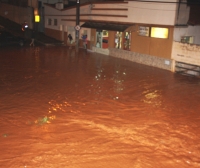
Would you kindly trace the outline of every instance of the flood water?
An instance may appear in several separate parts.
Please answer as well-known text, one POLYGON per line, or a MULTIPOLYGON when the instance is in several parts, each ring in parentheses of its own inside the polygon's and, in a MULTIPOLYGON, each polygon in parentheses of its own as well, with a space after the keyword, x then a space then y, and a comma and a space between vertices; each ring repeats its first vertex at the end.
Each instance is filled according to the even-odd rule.
POLYGON ((0 48, 0 167, 5 168, 100 168, 199 168, 200 166, 200 79, 176 74, 160 69, 139 64, 108 56, 90 52, 85 53, 81 49, 78 54, 72 49, 65 47, 29 47, 19 48, 11 47, 0 48))

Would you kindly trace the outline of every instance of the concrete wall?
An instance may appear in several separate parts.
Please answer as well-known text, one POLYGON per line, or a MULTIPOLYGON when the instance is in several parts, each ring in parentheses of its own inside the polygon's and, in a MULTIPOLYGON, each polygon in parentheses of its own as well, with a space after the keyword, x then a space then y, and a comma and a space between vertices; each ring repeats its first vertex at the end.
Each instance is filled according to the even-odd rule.
POLYGON ((58 30, 56 30, 45 28, 45 33, 46 35, 54 38, 58 40, 61 40, 62 42, 61 35, 62 32, 58 30))
POLYGON ((174 25, 174 20, 176 5, 175 3, 169 4, 157 3, 153 3, 141 2, 143 3, 137 2, 130 2, 129 13, 129 18, 130 20, 134 20, 137 23, 157 24, 170 25, 174 25))
POLYGON ((176 61, 182 62, 195 65, 200 65, 200 45, 189 44, 177 42, 174 41, 173 44, 172 55, 172 59, 174 59, 176 61))
POLYGON ((27 8, 15 6, 4 3, 1 3, 0 6, 0 14, 1 16, 17 23, 21 25, 22 24, 26 21, 31 29, 33 28, 33 9, 30 7, 27 8))
POLYGON ((181 41, 181 37, 184 36, 194 36, 194 44, 198 44, 196 45, 200 44, 200 26, 198 25, 194 26, 191 26, 179 28, 175 28, 174 31, 174 41, 180 42, 181 41))

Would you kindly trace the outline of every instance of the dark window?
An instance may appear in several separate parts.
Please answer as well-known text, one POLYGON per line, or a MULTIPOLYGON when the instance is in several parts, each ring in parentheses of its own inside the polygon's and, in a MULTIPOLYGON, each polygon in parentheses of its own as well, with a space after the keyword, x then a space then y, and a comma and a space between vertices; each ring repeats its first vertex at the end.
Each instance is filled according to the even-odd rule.
POLYGON ((48 19, 48 25, 51 25, 52 24, 52 20, 50 19, 48 19))
POLYGON ((39 9, 42 8, 42 2, 40 1, 38 1, 38 7, 39 9))
POLYGON ((54 25, 57 25, 57 19, 54 19, 54 25))

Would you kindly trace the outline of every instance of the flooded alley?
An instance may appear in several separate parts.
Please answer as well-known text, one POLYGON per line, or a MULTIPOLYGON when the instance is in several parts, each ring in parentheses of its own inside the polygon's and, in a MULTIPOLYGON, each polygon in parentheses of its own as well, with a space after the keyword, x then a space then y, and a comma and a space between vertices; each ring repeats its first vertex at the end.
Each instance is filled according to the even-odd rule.
POLYGON ((50 47, 29 47, 19 48, 14 46, 10 47, 0 48, 0 156, 0 168, 7 168, 178 168, 200 168, 200 79, 177 74, 164 70, 92 52, 86 52, 80 49, 79 53, 64 46, 50 47))

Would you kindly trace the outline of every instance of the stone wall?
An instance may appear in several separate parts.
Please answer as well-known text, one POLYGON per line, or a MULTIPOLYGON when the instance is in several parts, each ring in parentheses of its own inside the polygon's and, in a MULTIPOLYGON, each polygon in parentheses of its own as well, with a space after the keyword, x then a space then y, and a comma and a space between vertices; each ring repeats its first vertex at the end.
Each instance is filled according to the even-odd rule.
POLYGON ((94 52, 106 55, 109 55, 109 49, 105 49, 94 47, 92 47, 92 49, 94 52))
POLYGON ((173 61, 171 59, 167 59, 159 57, 149 55, 145 54, 138 53, 124 50, 112 48, 109 48, 109 55, 114 57, 123 59, 138 63, 147 65, 163 69, 167 70, 172 71, 173 67, 173 61))

